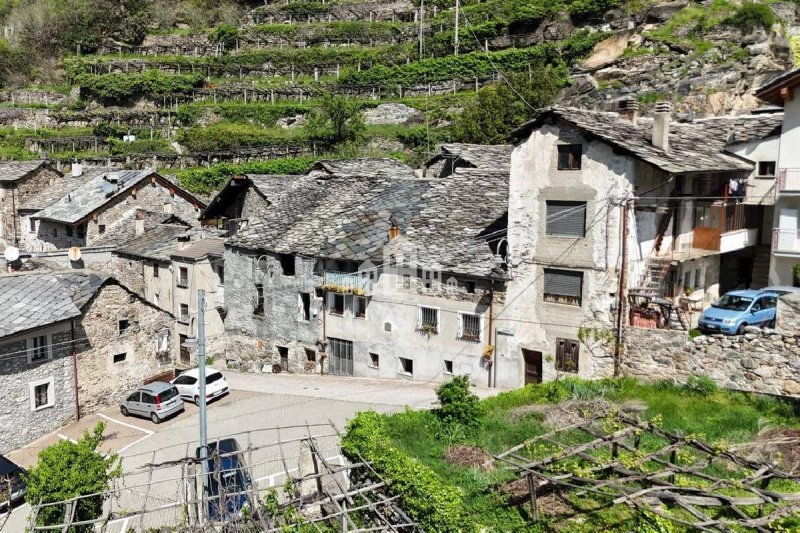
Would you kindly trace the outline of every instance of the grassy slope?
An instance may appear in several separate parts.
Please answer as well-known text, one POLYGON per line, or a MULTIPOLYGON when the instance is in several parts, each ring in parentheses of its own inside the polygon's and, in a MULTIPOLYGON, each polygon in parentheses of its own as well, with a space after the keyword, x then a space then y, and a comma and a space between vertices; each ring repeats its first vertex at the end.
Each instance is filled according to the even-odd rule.
MULTIPOLYGON (((568 399, 557 387, 545 385, 520 389, 483 401, 486 412, 480 425, 473 430, 446 429, 432 412, 409 411, 389 417, 389 434, 395 446, 420 460, 446 480, 464 490, 468 513, 476 522, 498 531, 513 531, 530 530, 526 510, 511 506, 497 490, 498 486, 514 477, 502 470, 486 473, 474 469, 458 467, 443 461, 443 454, 453 443, 465 443, 483 448, 492 453, 497 453, 545 431, 540 415, 529 415, 516 420, 511 415, 515 408, 526 405, 568 399)), ((648 409, 640 415, 648 420, 659 416, 666 430, 696 437, 712 443, 734 443, 746 441, 767 425, 800 427, 797 406, 775 399, 724 391, 703 394, 667 384, 642 384, 629 380, 616 382, 578 383, 571 394, 578 398, 588 398, 598 393, 615 402, 634 400, 646 402, 648 409)), ((631 531, 634 514, 626 507, 618 506, 585 513, 581 523, 573 522, 563 531, 631 531)), ((581 504, 591 507, 594 503, 583 498, 581 504)))

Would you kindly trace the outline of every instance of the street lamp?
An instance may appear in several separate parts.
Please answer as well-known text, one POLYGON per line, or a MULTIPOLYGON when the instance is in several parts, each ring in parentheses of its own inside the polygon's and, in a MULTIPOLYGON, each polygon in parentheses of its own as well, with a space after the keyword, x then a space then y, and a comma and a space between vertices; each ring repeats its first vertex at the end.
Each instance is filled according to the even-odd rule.
POLYGON ((207 456, 207 433, 206 388, 206 374, 205 369, 206 365, 205 342, 205 292, 202 288, 197 290, 197 337, 191 337, 186 339, 182 345, 189 349, 197 348, 198 355, 199 392, 198 399, 200 434, 199 450, 201 463, 202 472, 205 476, 207 468, 206 462, 207 456))

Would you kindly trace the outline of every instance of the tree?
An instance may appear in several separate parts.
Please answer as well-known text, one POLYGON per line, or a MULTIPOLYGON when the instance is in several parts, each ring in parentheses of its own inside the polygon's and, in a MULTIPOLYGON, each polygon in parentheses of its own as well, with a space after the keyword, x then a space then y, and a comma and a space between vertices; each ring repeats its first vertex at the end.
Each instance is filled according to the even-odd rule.
MULTIPOLYGON (((47 448, 40 453, 38 462, 25 477, 27 487, 26 502, 32 506, 63 501, 74 497, 101 493, 107 490, 111 481, 121 475, 121 464, 116 453, 106 457, 96 450, 103 441, 104 423, 98 423, 91 434, 87 430, 77 443, 64 440, 47 448)), ((91 520, 97 518, 101 515, 104 500, 103 496, 79 499, 73 521, 91 520)), ((49 506, 41 508, 37 518, 37 526, 51 526, 63 523, 65 510, 63 506, 49 506)), ((69 531, 94 531, 94 526, 85 526, 81 528, 73 528, 69 531)))
POLYGON ((358 102, 343 97, 325 94, 319 107, 311 113, 305 127, 308 137, 312 139, 326 141, 334 145, 359 142, 365 138, 365 126, 358 102))
POLYGON ((562 67, 537 66, 528 73, 516 73, 506 76, 508 83, 499 82, 495 85, 481 89, 474 100, 466 106, 462 114, 455 120, 455 136, 458 141, 479 144, 501 144, 509 142, 511 131, 532 117, 536 110, 551 105, 558 93, 565 84, 566 76, 562 67))

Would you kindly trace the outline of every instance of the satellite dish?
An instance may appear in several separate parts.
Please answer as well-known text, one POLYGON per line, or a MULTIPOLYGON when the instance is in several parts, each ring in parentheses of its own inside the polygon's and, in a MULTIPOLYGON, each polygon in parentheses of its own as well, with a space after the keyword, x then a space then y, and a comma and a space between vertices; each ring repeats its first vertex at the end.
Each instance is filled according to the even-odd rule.
POLYGON ((16 261, 20 257, 19 249, 13 246, 7 246, 4 251, 4 259, 9 262, 16 261))
POLYGON ((81 252, 80 248, 76 247, 71 247, 68 252, 68 256, 70 260, 71 261, 76 262, 74 261, 79 261, 81 258, 81 252))

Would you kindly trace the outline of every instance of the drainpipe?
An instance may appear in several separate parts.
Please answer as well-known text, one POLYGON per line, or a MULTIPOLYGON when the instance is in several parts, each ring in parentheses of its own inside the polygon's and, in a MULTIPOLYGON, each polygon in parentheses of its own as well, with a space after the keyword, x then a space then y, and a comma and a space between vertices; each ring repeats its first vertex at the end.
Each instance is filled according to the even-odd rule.
POLYGON ((18 214, 15 201, 16 193, 16 186, 12 186, 11 190, 12 196, 12 220, 14 232, 14 241, 15 245, 19 245, 19 233, 17 221, 18 221, 18 214))
POLYGON ((77 352, 75 345, 75 325, 74 320, 70 320, 71 334, 71 344, 73 373, 74 391, 75 413, 76 421, 80 421, 79 397, 78 386, 77 352))
MULTIPOLYGON (((493 329, 493 310, 494 288, 494 281, 492 279, 490 291, 489 314, 488 341, 488 345, 492 346, 493 339, 492 335, 493 329)), ((488 379, 488 387, 493 388, 496 381, 496 364, 497 350, 495 346, 492 354, 492 358, 490 360, 490 365, 488 379), (495 374, 495 379, 492 378, 493 371, 495 374)))
POLYGON ((323 290, 322 315, 322 324, 323 328, 322 335, 322 342, 321 351, 322 355, 320 363, 320 374, 324 376, 324 363, 327 358, 327 342, 326 323, 327 307, 326 303, 327 299, 327 292, 323 290))
POLYGON ((617 311, 617 336, 614 351, 614 376, 619 377, 621 370, 621 363, 623 336, 624 327, 627 323, 625 309, 627 290, 628 250, 628 228, 629 204, 631 200, 626 198, 622 204, 622 239, 621 262, 621 269, 619 279, 617 311))

